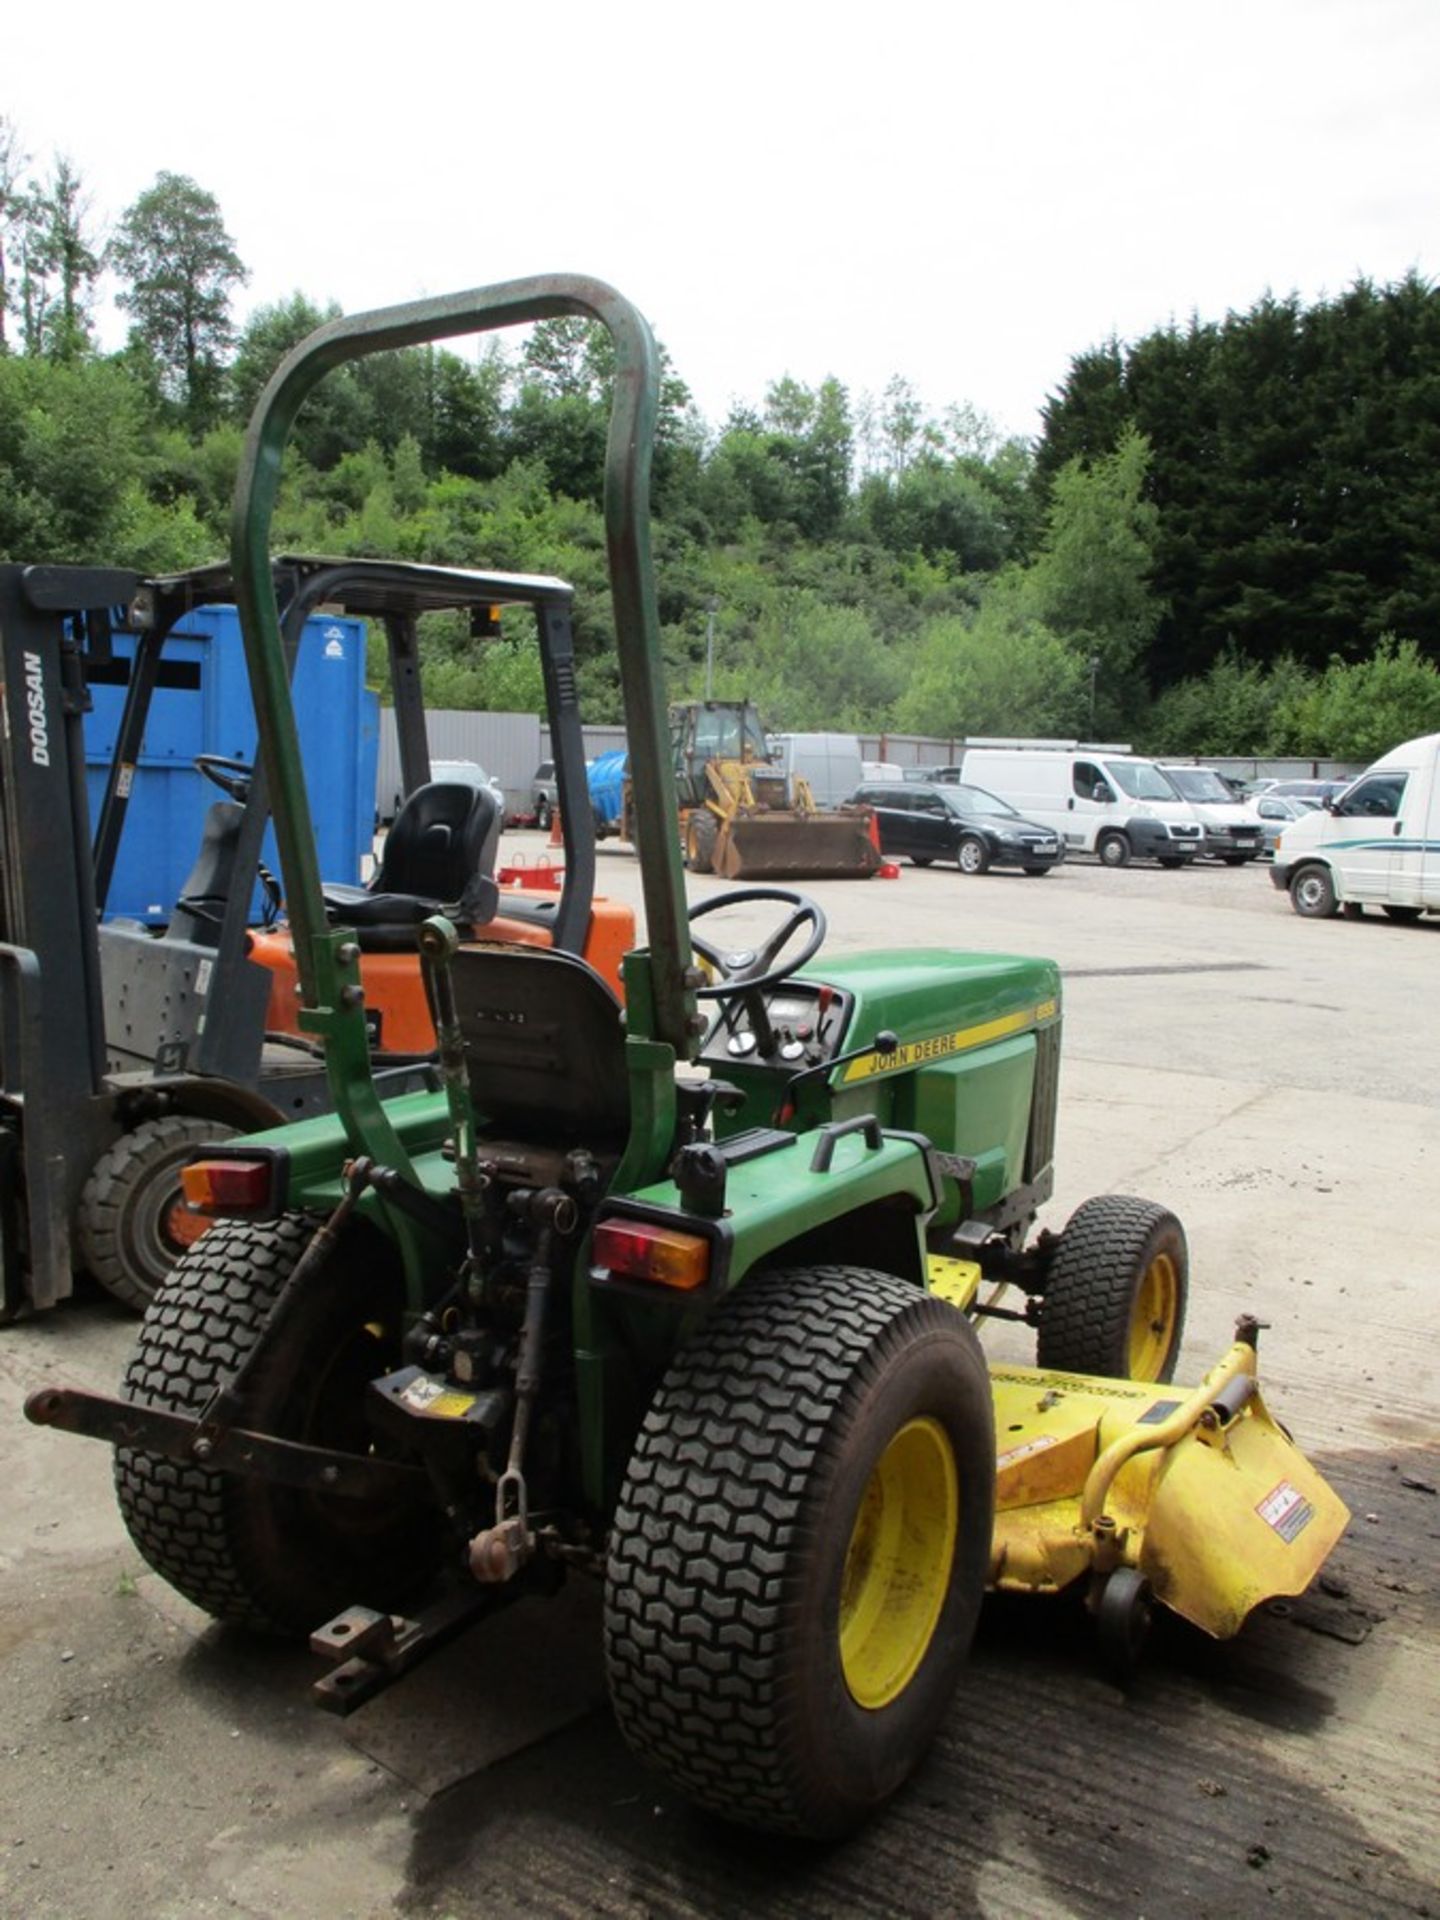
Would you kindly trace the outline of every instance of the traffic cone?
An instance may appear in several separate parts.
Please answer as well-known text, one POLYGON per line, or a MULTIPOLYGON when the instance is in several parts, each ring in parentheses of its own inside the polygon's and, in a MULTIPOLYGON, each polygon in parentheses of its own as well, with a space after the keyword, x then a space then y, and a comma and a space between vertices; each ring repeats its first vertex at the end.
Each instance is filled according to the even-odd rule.
POLYGON ((870 840, 880 858, 880 862, 875 877, 892 880, 900 878, 900 869, 897 863, 884 858, 878 830, 878 822, 873 808, 870 813, 868 832, 870 840))
POLYGON ((559 807, 555 805, 551 812, 550 831, 548 846, 552 848, 559 848, 563 846, 563 839, 561 831, 561 819, 559 807))

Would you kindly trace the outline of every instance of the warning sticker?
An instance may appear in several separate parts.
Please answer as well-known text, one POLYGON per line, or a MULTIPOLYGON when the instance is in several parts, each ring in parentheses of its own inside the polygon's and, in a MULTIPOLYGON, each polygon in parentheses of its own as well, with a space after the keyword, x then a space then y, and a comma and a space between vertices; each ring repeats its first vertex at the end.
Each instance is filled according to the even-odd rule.
POLYGON ((1026 1458, 1050 1449, 1059 1443, 1059 1435, 1041 1435, 997 1455, 997 1471, 1014 1464, 1026 1458))
POLYGON ((399 1395, 400 1399, 415 1411, 443 1418, 461 1418, 475 1405, 476 1396, 454 1391, 442 1383, 425 1378, 419 1378, 410 1382, 399 1395))
POLYGON ((1282 1481, 1256 1506, 1256 1513, 1288 1544, 1293 1543, 1314 1516, 1314 1509, 1299 1489, 1287 1481, 1282 1481))

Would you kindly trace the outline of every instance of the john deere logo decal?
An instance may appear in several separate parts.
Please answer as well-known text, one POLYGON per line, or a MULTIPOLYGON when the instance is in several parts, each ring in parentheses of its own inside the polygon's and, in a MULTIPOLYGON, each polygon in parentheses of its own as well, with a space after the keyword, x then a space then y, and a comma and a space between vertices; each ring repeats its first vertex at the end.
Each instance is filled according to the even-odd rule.
POLYGON ((1033 1007, 973 1026, 903 1044, 893 1053, 883 1056, 871 1053, 854 1060, 842 1072, 840 1084, 849 1085, 873 1076, 913 1067, 966 1051, 1027 1030, 1054 1017, 1058 1010, 1057 1000, 1050 999, 1033 1007))

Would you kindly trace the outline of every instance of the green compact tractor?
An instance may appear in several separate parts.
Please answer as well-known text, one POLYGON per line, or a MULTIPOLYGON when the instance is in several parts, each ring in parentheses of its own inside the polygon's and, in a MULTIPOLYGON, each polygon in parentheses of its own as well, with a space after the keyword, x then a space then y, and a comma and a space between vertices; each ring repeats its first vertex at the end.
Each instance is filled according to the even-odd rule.
POLYGON ((1091 1200, 1060 1236, 1032 1233, 1051 1186, 1061 1019, 1054 964, 933 949, 825 959, 821 908, 783 887, 747 887, 686 911, 646 515, 657 356, 641 316, 602 283, 553 276, 328 323, 283 363, 256 409, 238 482, 232 558, 308 1033, 323 1042, 334 1112, 221 1144, 185 1172, 192 1205, 217 1218, 151 1305, 119 1400, 46 1387, 30 1399, 31 1418, 111 1440, 124 1520, 149 1564, 216 1618, 303 1637, 337 1661, 321 1689, 343 1709, 476 1615, 576 1572, 602 1578, 610 1697, 625 1737, 698 1803, 752 1825, 823 1836, 845 1829, 900 1785, 947 1710, 987 1586, 1087 1587, 1113 1648, 1132 1644, 1152 1593, 1215 1632, 1232 1631, 1259 1595, 1303 1587, 1344 1516, 1254 1391, 1254 1323, 1196 1391, 1167 1391, 1186 1301, 1185 1241, 1174 1216, 1141 1200, 1091 1200), (382 1101, 372 1080, 357 936, 324 914, 266 546, 283 450, 297 407, 327 369, 362 354, 568 313, 604 321, 617 358, 606 480, 608 546, 648 929, 623 966, 624 1005, 576 950, 457 937, 437 915, 417 935, 439 1043, 439 1088, 382 1101), (986 1371, 975 1323, 998 1312, 1038 1326, 1040 1367, 986 1371), (727 903, 775 916, 767 937, 742 945, 713 932, 727 903), (1228 1504, 1240 1516, 1218 1571, 1197 1549, 1228 1504))

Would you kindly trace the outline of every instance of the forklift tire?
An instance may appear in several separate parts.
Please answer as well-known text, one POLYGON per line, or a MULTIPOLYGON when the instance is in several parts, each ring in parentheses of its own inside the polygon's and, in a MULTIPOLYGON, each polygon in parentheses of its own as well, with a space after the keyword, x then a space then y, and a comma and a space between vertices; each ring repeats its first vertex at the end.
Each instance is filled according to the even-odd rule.
POLYGON ((1173 1213, 1153 1203, 1129 1196, 1100 1195, 1085 1202, 1073 1212, 1051 1257, 1041 1300, 1036 1360, 1041 1368, 1070 1373, 1160 1383, 1172 1379, 1183 1332, 1188 1292, 1188 1250, 1183 1228, 1173 1213))
POLYGON ((215 1121, 174 1114, 143 1123, 121 1137, 97 1162, 82 1191, 76 1216, 79 1246, 86 1269, 118 1300, 142 1313, 190 1245, 206 1230, 207 1223, 185 1207, 179 1172, 201 1146, 233 1137, 237 1129, 215 1121))
POLYGON ((990 1385, 977 1341, 965 1318, 909 1282, 867 1269, 829 1266, 756 1274, 730 1295, 676 1356, 647 1414, 626 1473, 611 1532, 605 1594, 606 1665, 613 1708, 627 1741, 695 1802, 743 1825, 819 1838, 841 1834, 889 1796, 916 1766, 949 1706, 973 1632, 988 1572, 993 1518, 995 1449, 990 1385))
MULTIPOLYGON (((245 1386, 239 1425, 305 1443, 365 1454, 372 1444, 363 1409, 367 1384, 399 1364, 404 1292, 402 1277, 380 1242, 352 1229, 338 1251, 313 1272, 276 1326, 273 1305, 312 1236, 315 1222, 293 1213, 267 1222, 219 1221, 179 1266, 147 1312, 122 1391, 137 1403, 198 1415, 257 1345, 265 1350, 245 1386)), ((323 1495, 120 1447, 115 1456, 116 1491, 124 1523, 147 1563, 187 1598, 217 1619, 264 1632, 303 1637, 354 1602, 391 1611, 430 1581, 438 1562, 441 1534, 437 1510, 413 1499, 362 1500, 323 1495)))
POLYGON ((691 814, 686 826, 684 846, 684 864, 691 873, 709 874, 714 872, 714 854, 718 833, 718 825, 713 815, 707 810, 698 810, 691 814))

